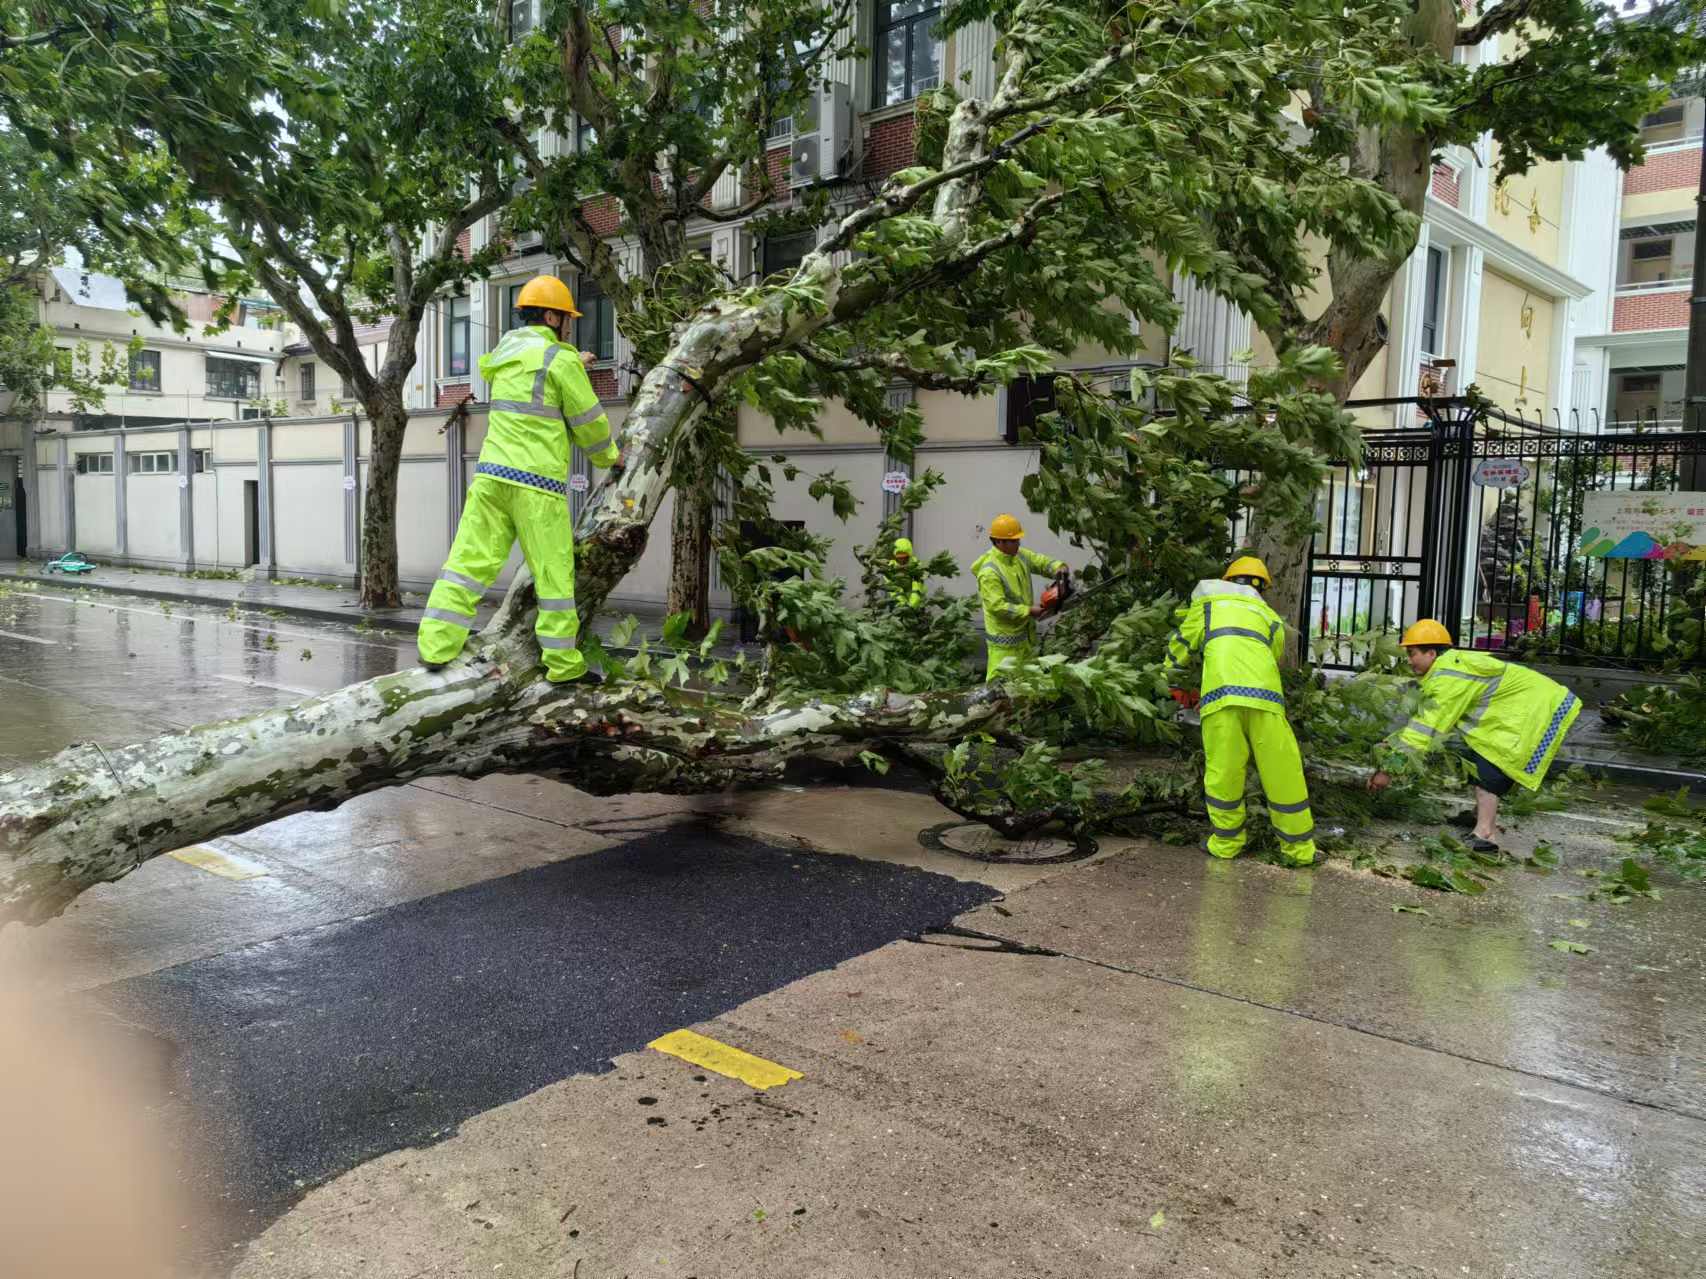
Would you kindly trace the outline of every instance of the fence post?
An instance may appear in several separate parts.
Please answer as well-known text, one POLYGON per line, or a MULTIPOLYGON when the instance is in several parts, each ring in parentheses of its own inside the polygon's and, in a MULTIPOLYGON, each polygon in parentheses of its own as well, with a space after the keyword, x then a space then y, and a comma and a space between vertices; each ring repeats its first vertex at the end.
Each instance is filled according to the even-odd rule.
POLYGON ((194 572, 195 560, 192 487, 193 481, 193 453, 191 447, 192 436, 187 423, 178 434, 178 464, 180 562, 185 572, 194 572))
POLYGON ((117 558, 123 560, 128 558, 127 516, 127 486, 128 466, 125 436, 118 430, 112 435, 113 449, 115 496, 115 553, 117 558))

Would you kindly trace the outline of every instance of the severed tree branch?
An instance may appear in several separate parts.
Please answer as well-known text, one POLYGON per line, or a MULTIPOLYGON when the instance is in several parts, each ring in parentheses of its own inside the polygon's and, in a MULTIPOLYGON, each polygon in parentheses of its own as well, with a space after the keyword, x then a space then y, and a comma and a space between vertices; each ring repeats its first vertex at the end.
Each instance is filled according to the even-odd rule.
POLYGON ((994 384, 994 379, 977 375, 953 375, 940 370, 923 369, 908 364, 896 355, 885 353, 871 353, 857 357, 839 357, 811 343, 802 343, 797 351, 809 362, 830 372, 849 373, 876 371, 924 389, 954 391, 969 395, 977 394, 994 384))
POLYGON ((1491 8, 1485 10, 1479 20, 1470 26, 1458 28, 1454 43, 1459 47, 1472 47, 1480 44, 1490 37, 1510 30, 1529 17, 1536 5, 1536 0, 1505 0, 1491 8))

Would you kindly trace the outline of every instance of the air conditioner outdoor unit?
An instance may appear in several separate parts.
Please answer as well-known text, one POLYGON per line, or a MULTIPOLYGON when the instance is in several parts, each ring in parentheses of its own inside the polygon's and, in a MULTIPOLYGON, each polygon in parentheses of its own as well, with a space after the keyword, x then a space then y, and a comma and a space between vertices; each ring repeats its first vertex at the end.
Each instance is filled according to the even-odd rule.
POLYGON ((851 86, 837 82, 827 82, 820 84, 813 100, 793 117, 794 133, 790 161, 790 188, 798 188, 836 179, 844 172, 844 165, 854 147, 851 86))
POLYGON ((542 233, 537 231, 518 232, 514 237, 512 243, 513 247, 517 252, 528 251, 541 247, 543 243, 542 233))

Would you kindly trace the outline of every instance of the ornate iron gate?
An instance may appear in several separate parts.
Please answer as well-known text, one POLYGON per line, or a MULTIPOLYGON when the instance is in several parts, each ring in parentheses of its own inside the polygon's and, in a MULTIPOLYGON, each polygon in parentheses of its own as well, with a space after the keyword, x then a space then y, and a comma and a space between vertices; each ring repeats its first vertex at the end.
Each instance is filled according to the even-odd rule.
POLYGON ((1460 398, 1351 402, 1350 410, 1415 406, 1415 426, 1367 431, 1361 464, 1334 463, 1320 495, 1301 622, 1321 664, 1346 670, 1362 665, 1370 637, 1428 615, 1446 621, 1460 644, 1529 660, 1649 667, 1663 664, 1706 665, 1706 563, 1592 558, 1581 553, 1585 495, 1594 492, 1673 492, 1691 468, 1706 464, 1706 432, 1570 434, 1550 430, 1460 398))

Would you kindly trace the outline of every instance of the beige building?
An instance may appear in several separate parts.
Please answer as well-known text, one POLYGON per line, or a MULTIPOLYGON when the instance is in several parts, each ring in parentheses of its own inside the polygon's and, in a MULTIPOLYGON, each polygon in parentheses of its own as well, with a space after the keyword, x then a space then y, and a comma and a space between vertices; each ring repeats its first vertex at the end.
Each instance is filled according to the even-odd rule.
MULTIPOLYGON (((1550 426, 1576 424, 1582 378, 1573 374, 1570 353, 1604 258, 1603 188, 1617 179, 1603 163, 1550 164, 1499 188, 1487 181, 1497 148, 1485 138, 1476 148, 1452 149, 1435 168, 1421 240, 1389 297, 1389 346, 1358 384, 1357 396, 1374 399, 1456 392, 1473 382, 1505 409, 1550 426)), ((179 545, 131 537, 105 489, 98 494, 79 453, 169 444, 171 434, 58 432, 36 439, 29 460, 42 496, 30 544, 172 563, 260 564, 267 569, 342 579, 354 577, 366 428, 357 428, 325 367, 294 346, 283 351, 281 395, 294 413, 311 405, 316 417, 178 431, 182 449, 207 449, 211 480, 196 474, 178 497, 179 545)), ((479 358, 513 322, 514 291, 537 272, 552 271, 569 278, 584 313, 574 341, 597 356, 592 379, 618 424, 633 388, 632 353, 607 300, 540 251, 537 237, 523 237, 492 279, 433 305, 422 326, 407 400, 416 416, 405 451, 399 513, 402 577, 416 590, 431 582, 447 549, 484 432, 479 358), (465 398, 475 410, 438 435, 449 406, 465 398)), ((978 22, 943 43, 930 35, 939 10, 863 3, 859 44, 874 49, 910 40, 908 60, 839 61, 819 105, 817 124, 787 121, 772 139, 771 168, 789 182, 825 183, 851 207, 869 185, 912 162, 915 96, 947 78, 987 93, 994 86, 993 29, 978 22)), ((944 472, 947 488, 914 518, 911 535, 923 554, 953 551, 963 571, 955 590, 974 589, 966 569, 987 544, 987 523, 1002 510, 1021 515, 1033 546, 1076 562, 1082 557, 1024 507, 1019 484, 1038 463, 1037 450, 1018 440, 1040 387, 1027 382, 984 397, 919 392, 928 439, 912 465, 944 472)), ((830 571, 856 583, 852 544, 866 540, 888 502, 883 479, 909 472, 839 406, 827 405, 815 436, 778 437, 771 423, 747 409, 740 418, 740 443, 755 454, 782 452, 803 472, 796 482, 778 481, 775 514, 835 537, 830 571), (864 502, 856 522, 844 527, 807 494, 811 475, 832 469, 864 502)), ((1176 333, 1144 332, 1142 362, 1160 365, 1171 349, 1189 349, 1205 366, 1241 376, 1235 353, 1264 350, 1246 318, 1180 278, 1183 317, 1176 333)), ((704 224, 697 245, 736 278, 755 278, 792 266, 812 243, 812 235, 763 238, 742 224, 704 224)), ((616 605, 655 610, 666 598, 669 509, 665 505, 647 553, 613 600, 616 605)), ((1099 351, 1080 351, 1062 367, 1121 379, 1130 364, 1099 351)), ((638 246, 621 241, 609 200, 587 200, 586 215, 609 230, 625 262, 638 264, 638 246)), ((1369 426, 1413 425, 1415 408, 1389 406, 1362 414, 1369 426)), ((722 209, 741 203, 740 178, 730 174, 712 194, 722 209)), ((498 232, 494 218, 470 230, 469 248, 481 247, 498 232)), ((1377 502, 1352 479, 1360 512, 1377 502)), ((733 603, 719 586, 714 605, 726 613, 733 603)), ((547 147, 573 147, 576 139, 551 137, 547 147)), ((916 392, 897 385, 890 393, 902 401, 916 392)))

